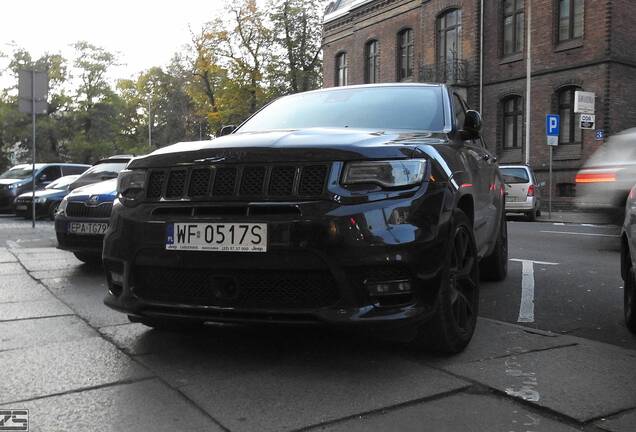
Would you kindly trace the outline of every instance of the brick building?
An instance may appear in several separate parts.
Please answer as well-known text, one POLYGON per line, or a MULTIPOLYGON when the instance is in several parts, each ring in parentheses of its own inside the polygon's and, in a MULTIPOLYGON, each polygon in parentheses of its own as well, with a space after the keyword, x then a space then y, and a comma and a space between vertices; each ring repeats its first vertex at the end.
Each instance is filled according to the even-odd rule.
MULTIPOLYGON (((447 82, 464 94, 473 108, 481 110, 484 120, 484 138, 489 148, 498 155, 501 163, 522 163, 525 159, 526 67, 526 5, 524 0, 483 0, 483 107, 480 107, 481 21, 481 0, 336 0, 327 7, 324 22, 324 86, 400 81, 447 82)), ((581 130, 573 110, 574 90, 594 91, 596 98, 596 127, 611 134, 636 125, 636 10, 635 0, 532 0, 532 78, 530 162, 540 180, 547 180, 548 156, 545 134, 545 114, 558 112, 562 119, 560 146, 554 150, 554 200, 566 204, 575 192, 574 177, 579 167, 600 145, 594 130, 581 130)))

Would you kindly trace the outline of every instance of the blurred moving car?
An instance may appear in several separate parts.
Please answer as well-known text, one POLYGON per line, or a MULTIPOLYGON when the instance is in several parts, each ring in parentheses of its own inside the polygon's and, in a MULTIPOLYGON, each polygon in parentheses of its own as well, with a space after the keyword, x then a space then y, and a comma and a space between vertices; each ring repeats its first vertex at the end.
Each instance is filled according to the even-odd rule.
POLYGON ((116 198, 117 178, 78 188, 68 194, 61 202, 55 217, 55 228, 59 249, 71 251, 80 260, 89 264, 99 264, 101 260, 102 247, 104 235, 109 225, 109 221, 114 199, 116 198))
POLYGON ((506 212, 524 213, 530 221, 535 221, 537 216, 541 216, 541 204, 540 187, 531 168, 526 165, 501 165, 500 169, 506 188, 506 212))
POLYGON ((626 209, 621 238, 621 275, 624 281, 624 312, 626 324, 630 331, 636 334, 636 277, 635 273, 636 263, 636 186, 634 186, 629 193, 626 204, 626 209))
MULTIPOLYGON (((75 181, 81 175, 68 175, 60 178, 52 182, 43 189, 35 192, 35 200, 36 218, 41 217, 48 217, 53 221, 58 207, 63 198, 69 193, 69 185, 75 181)), ((16 216, 28 218, 32 217, 32 208, 33 192, 31 191, 20 195, 15 199, 14 206, 16 216)))
POLYGON ((579 208, 587 210, 599 210, 611 216, 618 221, 622 221, 626 199, 631 188, 636 182, 636 128, 632 128, 612 136, 593 154, 576 175, 576 197, 575 202, 579 208))
POLYGON ((71 191, 80 187, 112 179, 117 177, 120 171, 124 169, 128 163, 133 157, 132 155, 115 155, 98 161, 69 186, 71 191))
MULTIPOLYGON (((32 190, 33 176, 33 166, 30 164, 20 164, 11 168, 0 175, 0 212, 9 212, 13 211, 14 200, 19 195, 32 190)), ((63 176, 81 174, 85 171, 90 168, 90 165, 80 164, 56 163, 39 163, 35 165, 35 174, 36 190, 41 189, 63 176)))

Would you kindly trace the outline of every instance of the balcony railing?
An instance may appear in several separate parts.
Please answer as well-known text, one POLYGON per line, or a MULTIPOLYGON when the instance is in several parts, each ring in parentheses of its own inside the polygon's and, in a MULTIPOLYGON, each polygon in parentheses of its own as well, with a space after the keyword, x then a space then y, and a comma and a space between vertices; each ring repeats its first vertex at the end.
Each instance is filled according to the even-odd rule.
POLYGON ((468 66, 468 62, 464 60, 449 60, 449 61, 433 64, 423 65, 420 69, 420 81, 425 82, 443 83, 453 85, 467 85, 469 80, 468 66))

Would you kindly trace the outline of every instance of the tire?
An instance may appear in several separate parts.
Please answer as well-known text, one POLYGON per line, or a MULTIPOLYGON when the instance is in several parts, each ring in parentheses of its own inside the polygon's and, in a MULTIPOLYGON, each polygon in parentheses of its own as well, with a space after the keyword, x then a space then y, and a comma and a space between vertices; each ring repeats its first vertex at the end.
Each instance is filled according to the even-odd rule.
POLYGON ((60 204, 60 202, 55 202, 50 205, 48 212, 50 220, 53 221, 55 220, 55 215, 60 204))
POLYGON ((482 280, 499 282, 505 280, 507 275, 508 263, 508 239, 507 222, 504 216, 502 218, 497 240, 493 251, 480 262, 480 273, 482 280))
POLYGON ((535 222, 536 220, 537 215, 537 211, 538 210, 534 209, 533 210, 527 213, 526 216, 528 221, 531 222, 535 222))
POLYGON ((416 330, 416 336, 411 342, 412 347, 418 349, 424 348, 437 352, 447 354, 454 354, 463 351, 470 341, 473 335, 477 320, 479 301, 479 268, 477 260, 477 252, 472 225, 467 217, 460 209, 454 213, 450 241, 446 261, 439 277, 439 290, 435 314, 430 320, 420 324, 416 330))
POLYGON ((627 271, 627 277, 624 286, 624 310, 626 326, 632 333, 636 334, 636 278, 633 267, 630 267, 627 271))
POLYGON ((128 317, 131 322, 136 323, 140 323, 155 330, 160 331, 180 332, 201 330, 205 327, 202 322, 173 319, 166 319, 142 317, 134 317, 129 315, 128 317))
POLYGON ((77 259, 89 265, 93 266, 97 266, 101 265, 102 262, 101 255, 97 254, 98 253, 82 252, 73 252, 73 253, 77 259))

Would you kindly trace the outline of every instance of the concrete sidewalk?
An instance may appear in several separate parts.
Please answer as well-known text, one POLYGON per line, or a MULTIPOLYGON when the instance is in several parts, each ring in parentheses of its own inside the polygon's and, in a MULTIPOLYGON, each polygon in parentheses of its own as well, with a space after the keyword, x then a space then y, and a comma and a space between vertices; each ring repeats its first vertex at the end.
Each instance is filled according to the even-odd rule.
POLYGON ((577 431, 633 432, 636 428, 636 352, 584 339, 544 332, 481 318, 474 339, 466 351, 454 357, 435 357, 356 335, 317 329, 255 328, 232 327, 188 335, 152 331, 103 306, 104 278, 100 271, 81 265, 72 255, 51 248, 0 250, 0 371, 0 408, 30 410, 30 431, 293 431, 308 430, 349 431, 577 431))

